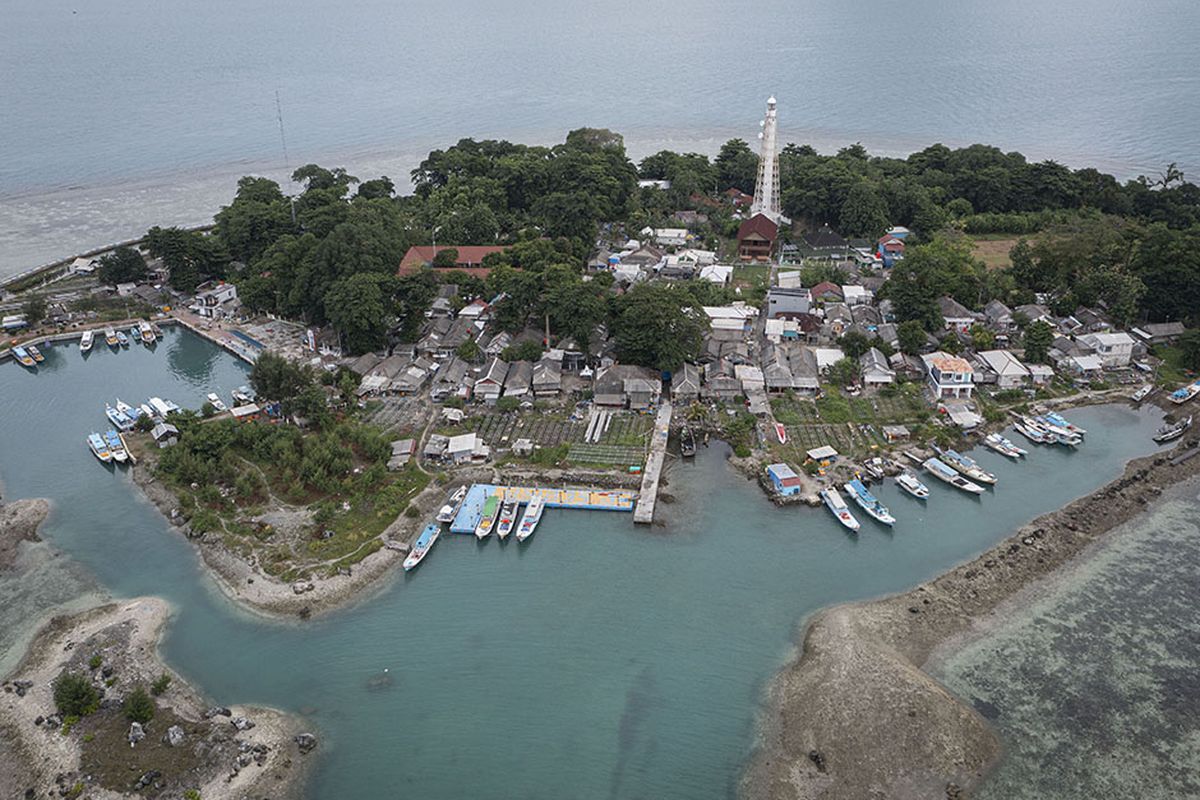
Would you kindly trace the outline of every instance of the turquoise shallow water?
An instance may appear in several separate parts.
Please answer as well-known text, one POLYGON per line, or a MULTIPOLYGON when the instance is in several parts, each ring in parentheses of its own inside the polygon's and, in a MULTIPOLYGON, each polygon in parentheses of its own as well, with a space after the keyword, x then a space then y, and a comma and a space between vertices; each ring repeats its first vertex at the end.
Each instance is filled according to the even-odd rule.
POLYGON ((729 798, 754 743, 754 725, 764 685, 788 656, 799 619, 825 605, 904 589, 970 557, 1026 521, 1118 475, 1126 459, 1149 451, 1156 415, 1113 406, 1078 410, 1072 416, 1092 432, 1080 453, 1040 448, 1026 463, 1012 464, 987 451, 977 458, 1000 476, 999 488, 976 500, 937 484, 926 509, 887 485, 878 494, 901 519, 892 533, 865 522, 861 536, 852 539, 822 510, 772 507, 755 486, 726 467, 724 447, 705 449, 694 463, 674 463, 668 475, 676 503, 662 507, 666 528, 636 528, 624 513, 549 511, 527 546, 444 537, 418 571, 396 579, 357 607, 302 625, 270 623, 232 609, 204 577, 186 543, 130 485, 126 476, 97 465, 81 439, 101 418, 103 398, 118 393, 126 400, 155 393, 194 406, 212 388, 228 389, 244 381, 244 368, 227 355, 188 333, 171 331, 156 352, 98 350, 85 363, 75 347, 57 347, 36 376, 7 363, 0 370, 0 391, 8 417, 0 430, 0 472, 8 496, 49 496, 57 505, 44 534, 115 595, 162 594, 176 609, 164 646, 167 659, 217 701, 266 703, 306 713, 322 737, 312 798, 365 798, 405 794, 426 798, 596 797, 729 798), (391 685, 371 681, 387 669, 391 685))

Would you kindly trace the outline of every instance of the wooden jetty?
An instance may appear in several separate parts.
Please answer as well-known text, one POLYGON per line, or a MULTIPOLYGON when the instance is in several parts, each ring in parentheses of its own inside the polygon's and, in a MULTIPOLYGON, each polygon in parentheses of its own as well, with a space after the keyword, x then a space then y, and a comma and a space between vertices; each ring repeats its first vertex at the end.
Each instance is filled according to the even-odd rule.
POLYGON ((641 488, 634 514, 634 523, 645 524, 652 523, 658 488, 664 464, 672 414, 672 407, 669 401, 664 400, 657 413, 649 455, 643 475, 641 488))

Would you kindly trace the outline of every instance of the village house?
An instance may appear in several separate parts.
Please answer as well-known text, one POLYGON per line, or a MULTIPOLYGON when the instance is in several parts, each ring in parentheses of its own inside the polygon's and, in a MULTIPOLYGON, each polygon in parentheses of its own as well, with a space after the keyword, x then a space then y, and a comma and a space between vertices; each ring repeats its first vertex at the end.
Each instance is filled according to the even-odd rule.
POLYGON ((842 285, 843 300, 847 305, 852 307, 871 303, 873 296, 869 290, 860 285, 842 285))
POLYGON ((876 253, 885 268, 890 268, 894 266, 896 262, 903 259, 905 250, 905 243, 903 239, 893 234, 887 234, 878 241, 876 253))
POLYGON ((448 437, 444 457, 456 464, 460 464, 468 462, 481 463, 487 460, 490 456, 490 449, 476 433, 468 433, 460 435, 448 437))
POLYGON ((1077 380, 1090 381, 1102 380, 1103 376, 1104 363, 1100 356, 1088 354, 1090 355, 1068 355, 1059 362, 1059 368, 1064 372, 1077 380))
POLYGON ((978 357, 995 376, 995 383, 998 389, 1003 390, 1023 387, 1029 380, 1029 370, 1013 354, 1006 350, 989 350, 979 352, 978 357))
POLYGON ((633 365, 613 365, 598 373, 594 382, 593 395, 596 405, 622 408, 627 406, 635 410, 644 410, 657 402, 661 393, 661 380, 653 370, 633 365))
POLYGON ((951 297, 942 295, 937 302, 940 313, 944 320, 944 329, 966 334, 972 325, 977 321, 975 315, 951 297))
POLYGON ((772 287, 767 291, 767 319, 773 319, 786 315, 808 314, 811 308, 811 299, 809 291, 801 287, 791 288, 772 287))
POLYGON ((473 382, 469 382, 470 372, 468 364, 458 357, 454 357, 442 363, 436 373, 431 390, 431 399, 436 402, 443 402, 451 397, 459 397, 465 400, 470 398, 473 382))
POLYGON ((849 257, 849 246, 847 241, 827 225, 823 225, 819 230, 805 234, 804 239, 805 244, 815 253, 817 258, 834 261, 843 261, 849 257))
POLYGON ((501 246, 449 245, 429 246, 417 245, 409 248, 401 260, 397 271, 400 276, 414 274, 426 268, 432 268, 435 257, 440 251, 453 250, 456 254, 454 265, 448 269, 461 270, 477 277, 486 277, 491 270, 483 266, 483 260, 487 255, 503 252, 506 248, 501 246))
POLYGON ((555 359, 551 354, 554 351, 550 351, 534 364, 532 374, 532 388, 535 396, 541 398, 557 397, 562 389, 562 365, 561 351, 559 358, 555 359))
POLYGON ((493 357, 487 363, 474 384, 473 393, 477 399, 489 404, 494 404, 501 395, 508 373, 509 367, 508 363, 498 357, 493 357))
POLYGON ((152 438, 160 449, 173 446, 178 442, 179 434, 178 430, 173 424, 162 422, 158 422, 153 428, 151 432, 152 438))
POLYGON ((926 366, 928 385, 935 399, 942 399, 947 397, 967 399, 971 397, 973 386, 973 371, 969 363, 964 359, 942 351, 938 351, 921 357, 926 366))
POLYGON ((1148 323, 1132 328, 1130 332, 1135 338, 1146 346, 1171 343, 1180 337, 1186 330, 1182 322, 1169 322, 1165 323, 1148 323))
POLYGON ((742 223, 739 227, 737 236, 739 257, 744 261, 769 261, 772 255, 778 233, 778 225, 764 214, 757 214, 742 223))
POLYGON ((1122 332, 1115 333, 1091 333, 1080 336, 1078 340, 1091 349, 1100 359, 1105 368, 1118 368, 1128 366, 1131 360, 1135 341, 1129 334, 1122 332))
POLYGON ((891 369, 887 359, 879 349, 872 347, 859 359, 863 385, 869 388, 882 386, 894 383, 896 378, 895 372, 891 369))
POLYGON ((700 371, 694 364, 686 363, 672 375, 671 396, 673 403, 686 404, 697 401, 700 396, 701 384, 700 371))
POLYGON ((509 366, 503 385, 503 396, 522 400, 532 395, 532 383, 533 365, 530 361, 513 361, 509 366))
POLYGON ((231 315, 239 306, 236 286, 228 283, 219 282, 202 284, 189 308, 199 316, 211 319, 218 319, 231 315))
POLYGON ((728 265, 711 264, 701 267, 697 276, 700 280, 704 280, 722 286, 728 286, 731 280, 734 268, 728 265))
POLYGON ((686 228, 656 228, 646 227, 639 232, 643 239, 650 238, 658 245, 665 247, 681 247, 686 245, 691 237, 686 228))
POLYGON ((790 466, 784 463, 770 464, 766 469, 776 493, 782 496, 789 496, 797 494, 802 490, 802 481, 790 466))
POLYGON ((810 293, 811 300, 814 302, 829 303, 840 303, 845 299, 840 286, 831 282, 826 281, 817 284, 811 288, 810 293))
POLYGON ((1008 334, 1016 328, 1013 317, 1013 312, 1001 301, 993 299, 985 307, 983 313, 988 328, 999 334, 1008 334))
POLYGON ((1017 316, 1023 317, 1028 324, 1037 321, 1052 323, 1053 319, 1049 311, 1044 305, 1036 304, 1026 304, 1017 307, 1013 312, 1015 322, 1017 316))

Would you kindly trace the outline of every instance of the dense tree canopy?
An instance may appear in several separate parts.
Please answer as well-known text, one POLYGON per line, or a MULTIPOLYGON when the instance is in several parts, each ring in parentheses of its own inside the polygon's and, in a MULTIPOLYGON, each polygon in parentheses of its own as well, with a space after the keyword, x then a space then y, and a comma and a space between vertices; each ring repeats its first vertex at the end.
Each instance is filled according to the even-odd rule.
POLYGON ((693 296, 681 287, 661 284, 640 284, 616 300, 613 317, 613 331, 619 356, 624 361, 661 370, 676 370, 685 361, 694 360, 701 348, 704 334, 708 327, 707 318, 693 296))
POLYGON ((136 282, 145 278, 147 270, 145 261, 140 252, 133 248, 127 247, 119 247, 99 259, 99 278, 104 284, 115 285, 121 283, 136 282))

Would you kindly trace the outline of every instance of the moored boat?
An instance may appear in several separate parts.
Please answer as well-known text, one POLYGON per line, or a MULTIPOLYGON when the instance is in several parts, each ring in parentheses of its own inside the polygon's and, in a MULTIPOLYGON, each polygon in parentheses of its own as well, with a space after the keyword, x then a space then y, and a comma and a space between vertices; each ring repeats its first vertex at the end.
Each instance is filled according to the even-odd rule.
POLYGON ((935 451, 943 462, 963 475, 975 481, 990 484, 995 484, 997 479, 995 475, 982 469, 974 460, 952 449, 945 450, 935 447, 935 451))
POLYGON ((448 497, 446 504, 442 506, 435 519, 440 523, 451 523, 455 518, 467 493, 467 488, 465 485, 460 487, 448 497))
POLYGON ((31 356, 25 347, 19 346, 15 346, 10 349, 13 356, 20 365, 27 367, 36 367, 35 359, 31 356))
POLYGON ((491 495, 485 500, 480 519, 475 531, 476 539, 482 539, 488 536, 494 527, 499 510, 500 504, 500 498, 496 495, 491 495))
POLYGON ((911 471, 906 470, 896 477, 897 484, 905 491, 912 496, 922 500, 928 499, 929 495, 929 488, 915 476, 911 471))
POLYGON ((516 500, 505 500, 502 504, 501 509, 496 526, 496 532, 498 537, 503 540, 509 535, 515 526, 517 521, 517 512, 519 508, 519 502, 516 500))
POLYGON ((856 531, 860 528, 860 524, 850 511, 843 498, 836 488, 832 486, 821 490, 819 494, 828 509, 843 526, 852 531, 856 531))
POLYGON ((426 526, 418 538, 414 543, 403 564, 404 571, 408 571, 420 564, 439 537, 441 528, 438 524, 434 523, 426 526))
POLYGON ((123 431, 132 429, 135 421, 110 404, 106 404, 105 409, 105 414, 108 420, 119 430, 123 431))
POLYGON ((118 330, 116 333, 116 338, 117 336, 119 346, 124 347, 129 347, 129 339, 125 332, 118 330))
POLYGON ((228 410, 227 407, 221 399, 219 395, 215 393, 209 393, 205 396, 207 400, 217 412, 224 412, 228 410))
POLYGON ((882 504, 867 488, 859 479, 855 478, 843 486, 852 499, 871 517, 882 524, 892 526, 896 520, 887 507, 882 504))
POLYGON ((1034 443, 1041 444, 1055 444, 1055 438, 1039 426, 1035 426, 1029 425, 1024 422, 1015 422, 1013 428, 1034 443))
POLYGON ((1171 401, 1176 404, 1181 404, 1190 400, 1200 393, 1200 378, 1174 392, 1170 396, 1171 401))
POLYGON ((120 436, 115 430, 109 430, 104 435, 105 443, 114 461, 124 463, 128 458, 128 454, 120 436))
POLYGON ((545 501, 540 495, 535 495, 528 504, 517 528, 516 537, 517 542, 524 541, 533 534, 545 508, 545 501))
POLYGON ((685 458, 692 457, 696 454, 696 445, 695 438, 690 428, 685 424, 680 431, 680 444, 681 456, 685 458))
POLYGON ((44 362, 45 357, 35 345, 31 344, 25 346, 29 355, 38 363, 44 362))
POLYGON ((94 341, 94 332, 90 330, 85 330, 82 334, 80 342, 80 351, 86 353, 92 349, 94 341))
POLYGON ((951 467, 937 458, 929 458, 923 464, 924 468, 931 474, 941 480, 964 491, 974 494, 983 494, 984 488, 968 480, 951 467))
POLYGON ((1172 424, 1165 424, 1157 430, 1152 439, 1157 443, 1164 443, 1172 441, 1181 437, 1190 427, 1193 420, 1193 416, 1188 416, 1187 418, 1176 422, 1172 424))
POLYGON ((1046 432, 1053 442, 1073 448, 1082 442, 1082 436, 1062 426, 1057 424, 1043 416, 1032 418, 1025 417, 1023 420, 1027 426, 1035 426, 1046 432))
POLYGON ((1042 416, 1047 421, 1071 433, 1082 437, 1086 435, 1087 431, 1081 427, 1069 421, 1056 412, 1048 412, 1042 416))
POLYGON ((87 438, 87 443, 94 456, 103 463, 108 463, 113 459, 103 437, 99 433, 93 432, 87 438))
POLYGON ((1027 454, 1027 451, 1017 446, 1010 440, 998 433, 992 433, 984 438, 984 444, 991 449, 1012 459, 1016 460, 1027 454))
POLYGON ((117 337, 116 332, 111 326, 104 329, 105 341, 110 347, 115 348, 119 347, 119 341, 117 337))
POLYGON ((156 397, 150 397, 147 403, 152 410, 155 417, 165 420, 166 416, 171 413, 178 412, 181 408, 171 401, 156 397))
POLYGON ((235 407, 247 405, 253 402, 256 396, 255 392, 248 386, 244 385, 232 390, 231 394, 235 407))
POLYGON ((140 321, 138 324, 138 328, 143 344, 150 345, 156 341, 156 335, 150 323, 146 321, 140 321))
POLYGON ((115 406, 117 410, 135 422, 139 417, 143 415, 143 410, 139 407, 134 408, 117 397, 115 406))
POLYGON ((882 480, 885 476, 885 465, 883 459, 879 457, 874 457, 864 461, 863 467, 868 474, 875 480, 882 480))

